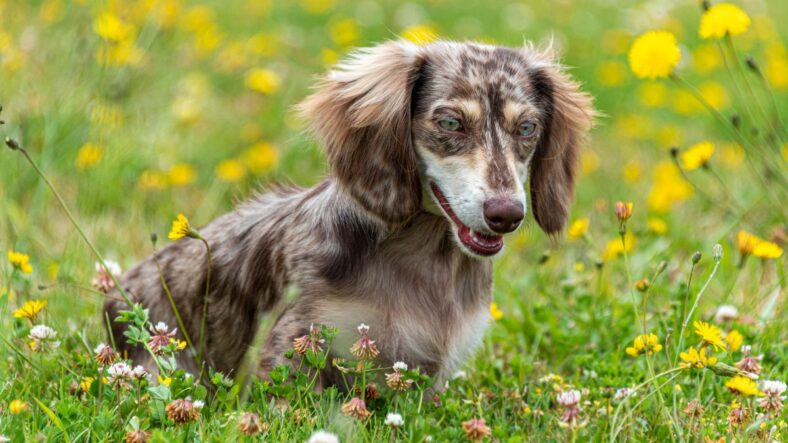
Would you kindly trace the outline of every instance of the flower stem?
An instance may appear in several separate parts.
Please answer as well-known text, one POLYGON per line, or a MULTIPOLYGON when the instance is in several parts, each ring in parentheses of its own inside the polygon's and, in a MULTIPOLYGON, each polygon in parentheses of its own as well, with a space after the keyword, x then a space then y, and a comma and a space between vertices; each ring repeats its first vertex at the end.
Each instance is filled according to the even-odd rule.
POLYGON ((679 345, 676 350, 676 356, 673 358, 675 363, 678 359, 678 354, 681 350, 683 346, 684 333, 687 326, 694 312, 697 307, 702 295, 705 291, 716 273, 718 268, 720 264, 720 260, 716 260, 713 268, 710 274, 702 287, 699 291, 696 297, 692 307, 689 312, 683 320, 680 332, 679 341, 679 345))

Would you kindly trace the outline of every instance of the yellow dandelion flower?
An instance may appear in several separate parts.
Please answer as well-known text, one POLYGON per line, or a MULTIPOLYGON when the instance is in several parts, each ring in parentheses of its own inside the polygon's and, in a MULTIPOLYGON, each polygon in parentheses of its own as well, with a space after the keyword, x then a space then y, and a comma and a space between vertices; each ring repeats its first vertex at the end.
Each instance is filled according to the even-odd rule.
POLYGON ((718 82, 713 81, 709 81, 699 85, 698 91, 710 106, 718 110, 724 108, 729 103, 728 93, 724 86, 718 82))
POLYGON ((178 187, 188 185, 195 181, 197 174, 193 167, 187 164, 181 164, 183 163, 172 166, 167 175, 169 184, 178 187))
POLYGON ((401 37, 414 43, 420 45, 426 44, 438 39, 438 34, 435 28, 428 24, 421 24, 412 26, 405 29, 400 33, 401 37))
POLYGON ((103 12, 94 21, 94 31, 105 40, 117 43, 128 40, 134 36, 135 31, 134 26, 125 22, 116 15, 109 12, 103 12))
POLYGON ((752 254, 756 245, 761 241, 758 237, 744 230, 740 230, 737 234, 736 238, 737 248, 742 255, 745 256, 752 254))
POLYGON ((14 268, 25 274, 29 274, 33 271, 32 267, 29 262, 29 256, 23 253, 11 250, 8 250, 7 255, 9 261, 14 268))
POLYGON ((281 85, 282 81, 279 75, 275 72, 269 69, 261 68, 254 68, 247 72, 245 79, 245 86, 251 90, 264 94, 272 94, 278 91, 281 85))
POLYGON ((304 10, 310 14, 319 15, 323 14, 335 6, 335 0, 301 0, 301 5, 304 10))
POLYGON ((605 60, 601 62, 596 69, 596 75, 602 85, 607 86, 617 86, 623 83, 626 78, 626 65, 618 61, 605 60))
POLYGON ((166 187, 167 181, 167 177, 163 173, 159 171, 149 170, 144 170, 138 179, 138 185, 141 189, 146 190, 162 189, 166 187))
POLYGON ((659 163, 655 168, 654 177, 654 181, 647 200, 648 209, 659 212, 667 212, 676 204, 685 201, 692 195, 693 191, 692 187, 682 178, 678 169, 671 161, 667 160, 659 163))
POLYGON ((653 79, 667 77, 671 74, 681 58, 681 54, 674 35, 672 33, 664 31, 652 31, 644 34, 637 38, 632 45, 629 52, 629 61, 630 67, 636 77, 643 79, 653 79))
POLYGON ((567 237, 571 240, 576 240, 581 238, 586 235, 590 224, 589 218, 581 218, 574 221, 569 228, 567 232, 567 237))
POLYGON ((752 252, 754 256, 766 259, 775 259, 781 257, 783 253, 783 249, 775 243, 763 240, 762 240, 756 244, 752 252))
MULTIPOLYGON (((607 243, 606 247, 602 255, 603 261, 609 261, 614 259, 621 255, 624 251, 624 246, 623 246, 620 238, 616 238, 611 240, 607 243)), ((625 235, 625 240, 627 253, 631 252, 634 246, 636 240, 633 234, 628 231, 625 235)))
POLYGON ((725 340, 728 346, 729 350, 733 352, 738 351, 743 343, 744 337, 738 330, 732 330, 726 334, 725 340))
POLYGON ((14 415, 18 415, 26 412, 30 408, 29 404, 23 401, 18 399, 13 399, 9 404, 9 412, 14 415))
POLYGON ((13 316, 16 318, 26 318, 32 321, 44 308, 48 302, 47 300, 30 300, 25 302, 22 307, 18 309, 13 312, 13 316))
POLYGON ((79 148, 75 164, 77 170, 82 171, 98 163, 103 157, 103 148, 97 144, 91 143, 86 143, 79 148))
POLYGON ((735 36, 746 32, 751 24, 751 19, 743 10, 736 5, 729 3, 720 3, 710 7, 702 16, 699 29, 699 35, 704 39, 719 39, 723 37, 727 34, 735 36))
POLYGON ((737 375, 726 381, 725 385, 729 390, 733 394, 745 396, 760 395, 760 391, 758 390, 756 382, 747 377, 737 375))
POLYGON ((193 237, 194 235, 194 231, 191 227, 188 219, 182 214, 178 214, 172 224, 172 228, 167 237, 171 240, 177 240, 186 236, 193 237))
POLYGON ((328 48, 323 48, 320 52, 320 57, 324 66, 331 66, 337 63, 339 59, 339 54, 335 50, 328 48))
POLYGON ((659 342, 657 335, 650 333, 651 334, 640 335, 635 338, 632 347, 627 347, 624 352, 633 357, 637 357, 642 354, 651 355, 659 352, 664 348, 659 342))
POLYGON ((490 306, 490 313, 493 319, 495 320, 499 320, 504 316, 503 311, 500 310, 497 304, 498 303, 491 303, 490 306))
POLYGON ((721 66, 723 62, 721 57, 720 52, 716 46, 712 44, 705 44, 699 46, 693 50, 693 66, 699 73, 704 74, 712 71, 721 66))
POLYGON ((353 45, 359 38, 360 34, 357 23, 352 19, 344 19, 330 24, 329 32, 334 43, 341 47, 345 47, 353 45))
POLYGON ((715 326, 705 322, 699 321, 695 321, 693 324, 696 333, 706 344, 714 346, 715 350, 726 349, 727 345, 723 340, 721 330, 715 326))
POLYGON ((684 368, 694 368, 701 369, 710 365, 714 365, 717 361, 716 357, 711 356, 707 356, 707 348, 701 348, 699 352, 695 347, 691 347, 685 352, 681 352, 679 355, 682 361, 679 365, 684 368))
POLYGON ((664 83, 655 81, 650 81, 642 84, 638 89, 638 96, 641 103, 645 106, 651 108, 656 108, 664 106, 669 95, 667 86, 664 83))
POLYGON ((279 152, 275 146, 267 142, 259 142, 248 149, 244 152, 242 158, 245 165, 253 174, 260 174, 266 172, 274 168, 277 164, 279 160, 279 152))
POLYGON ((85 377, 80 381, 79 385, 81 390, 84 391, 88 391, 91 387, 96 378, 93 377, 85 377))
POLYGON ((640 163, 634 160, 631 160, 625 164, 622 170, 623 177, 626 181, 630 183, 634 183, 640 180, 642 176, 642 167, 640 163))
POLYGON ((657 235, 664 235, 667 231, 668 227, 666 222, 662 219, 654 217, 647 219, 647 229, 657 235))
POLYGON ((234 159, 229 159, 221 162, 216 168, 216 175, 220 180, 231 183, 237 182, 244 178, 246 174, 246 169, 241 161, 234 159))
POLYGON ((714 152, 714 144, 708 141, 702 141, 690 147, 679 155, 683 168, 688 171, 692 171, 701 167, 706 167, 714 152))

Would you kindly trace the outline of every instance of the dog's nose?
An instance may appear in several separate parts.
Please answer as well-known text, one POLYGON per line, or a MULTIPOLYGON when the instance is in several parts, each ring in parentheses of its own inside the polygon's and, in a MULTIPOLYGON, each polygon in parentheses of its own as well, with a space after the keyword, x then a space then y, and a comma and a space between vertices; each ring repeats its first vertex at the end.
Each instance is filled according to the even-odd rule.
POLYGON ((511 232, 517 229, 524 217, 524 208, 522 202, 515 200, 503 198, 493 198, 486 201, 483 206, 483 212, 485 220, 490 228, 497 233, 502 234, 511 232))

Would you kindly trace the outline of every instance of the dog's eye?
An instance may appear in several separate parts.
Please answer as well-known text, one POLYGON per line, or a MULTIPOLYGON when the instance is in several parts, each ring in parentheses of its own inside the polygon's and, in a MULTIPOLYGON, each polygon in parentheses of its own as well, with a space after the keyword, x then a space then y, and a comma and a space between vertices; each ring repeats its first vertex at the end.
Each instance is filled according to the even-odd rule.
POLYGON ((518 132, 519 136, 524 137, 528 137, 534 134, 536 128, 536 124, 532 122, 525 122, 520 124, 518 128, 518 132))
POLYGON ((448 131, 456 132, 461 131, 463 127, 461 123, 458 119, 450 117, 446 117, 439 120, 438 123, 441 128, 448 131))

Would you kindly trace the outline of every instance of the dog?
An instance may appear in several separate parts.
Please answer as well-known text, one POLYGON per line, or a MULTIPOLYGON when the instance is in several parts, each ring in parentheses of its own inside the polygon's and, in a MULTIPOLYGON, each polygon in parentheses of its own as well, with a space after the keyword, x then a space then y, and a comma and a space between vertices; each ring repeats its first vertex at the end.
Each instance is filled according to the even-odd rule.
MULTIPOLYGON (((331 349, 331 357, 350 358, 349 349, 358 337, 357 325, 365 323, 380 352, 376 362, 384 366, 400 360, 434 377, 438 384, 454 374, 481 341, 488 322, 493 283, 491 258, 503 250, 504 236, 521 226, 527 207, 525 184, 530 180, 530 206, 537 224, 551 237, 563 230, 572 203, 578 156, 594 117, 591 97, 569 78, 550 51, 527 46, 516 48, 443 41, 420 45, 402 41, 391 41, 353 53, 322 79, 315 92, 298 107, 324 148, 331 172, 313 188, 281 187, 255 197, 199 230, 212 250, 212 277, 208 302, 204 363, 228 375, 237 370, 257 331, 262 315, 277 307, 288 287, 296 287, 298 295, 281 311, 259 354, 258 376, 265 378, 276 365, 290 362, 285 357, 295 338, 308 334, 311 325, 333 325, 339 332, 331 349)), ((163 289, 158 265, 191 338, 199 337, 206 278, 206 249, 200 241, 183 237, 128 271, 120 281, 133 300, 149 310, 151 321, 177 325, 174 311, 163 289)), ((111 331, 120 348, 138 363, 149 363, 145 350, 124 342, 124 324, 113 322, 111 331)), ((111 320, 128 306, 110 298, 104 309, 111 320)), ((321 374, 321 384, 339 386, 339 375, 330 367, 321 374)), ((196 371, 194 358, 181 358, 180 365, 196 371)))

